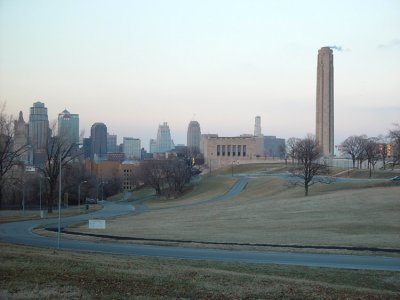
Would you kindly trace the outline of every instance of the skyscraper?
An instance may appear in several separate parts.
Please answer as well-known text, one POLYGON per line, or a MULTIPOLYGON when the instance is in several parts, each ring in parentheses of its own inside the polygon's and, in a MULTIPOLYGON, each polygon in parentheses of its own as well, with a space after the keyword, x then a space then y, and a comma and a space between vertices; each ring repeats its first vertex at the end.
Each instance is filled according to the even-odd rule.
POLYGON ((199 152, 200 151, 200 147, 201 133, 200 124, 196 121, 191 121, 188 126, 187 137, 187 146, 191 151, 195 151, 199 152))
POLYGON ((334 153, 334 79, 333 56, 332 50, 328 47, 322 47, 318 52, 317 74, 316 105, 316 137, 322 149, 323 155, 326 157, 331 157, 334 153))
POLYGON ((47 109, 44 104, 45 103, 39 102, 35 102, 30 109, 29 122, 29 139, 34 151, 45 148, 47 144, 48 139, 50 136, 49 122, 48 118, 47 109))
POLYGON ((77 148, 79 141, 79 115, 77 114, 72 114, 68 111, 65 109, 63 112, 59 113, 58 118, 58 136, 62 136, 68 139, 68 144, 72 144, 76 145, 75 147, 77 148))
POLYGON ((149 144, 149 153, 155 153, 159 152, 157 150, 157 140, 155 139, 150 139, 149 144))
POLYGON ((118 152, 117 139, 117 135, 113 134, 108 134, 107 132, 107 152, 110 153, 114 153, 118 152))
POLYGON ((255 119, 254 132, 254 136, 259 137, 263 136, 262 135, 261 126, 261 118, 260 116, 256 116, 255 119))
MULTIPOLYGON (((29 129, 28 125, 24 120, 22 111, 20 111, 18 120, 14 120, 14 133, 15 131, 14 140, 14 144, 13 146, 15 151, 22 148, 27 146, 28 144, 29 139, 28 137, 29 133, 29 129)), ((19 160, 24 163, 27 164, 32 164, 32 155, 30 147, 27 151, 25 151, 20 155, 19 160)))
POLYGON ((141 158, 141 143, 140 139, 129 137, 124 137, 123 140, 123 151, 127 160, 132 160, 136 159, 137 160, 141 158))
POLYGON ((173 144, 171 138, 170 130, 168 125, 165 121, 162 125, 160 124, 158 128, 157 137, 157 152, 162 153, 167 152, 173 149, 173 144))
POLYGON ((105 160, 107 156, 107 128, 105 124, 103 123, 94 123, 91 128, 91 145, 92 149, 91 153, 92 159, 99 160, 105 160))
POLYGON ((35 102, 30 109, 29 122, 29 142, 32 147, 33 155, 33 162, 35 166, 40 166, 44 164, 45 160, 46 147, 50 138, 51 132, 49 128, 49 124, 47 110, 43 102, 35 102))

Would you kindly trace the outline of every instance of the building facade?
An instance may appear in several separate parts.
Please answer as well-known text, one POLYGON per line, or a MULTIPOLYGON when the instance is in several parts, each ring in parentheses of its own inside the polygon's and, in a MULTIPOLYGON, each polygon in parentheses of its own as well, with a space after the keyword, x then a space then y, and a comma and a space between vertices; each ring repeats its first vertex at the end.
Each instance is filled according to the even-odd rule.
POLYGON ((285 154, 285 139, 279 138, 275 136, 265 136, 263 137, 264 143, 264 157, 281 158, 283 158, 285 154))
POLYGON ((108 134, 107 132, 107 152, 110 153, 118 153, 119 151, 117 144, 117 135, 113 134, 108 134))
POLYGON ((123 140, 123 152, 125 155, 125 159, 128 160, 140 160, 141 158, 141 143, 140 139, 129 137, 124 137, 123 140))
POLYGON ((166 121, 165 123, 159 125, 157 135, 157 151, 155 152, 163 153, 167 152, 173 149, 173 143, 171 138, 170 129, 166 121))
POLYGON ((332 157, 334 154, 334 78, 333 55, 333 51, 328 47, 323 47, 318 52, 317 72, 316 107, 316 137, 322 149, 323 155, 326 157, 332 157))
POLYGON ((103 123, 94 123, 91 128, 91 159, 98 160, 106 160, 107 158, 107 128, 105 124, 103 123))
POLYGON ((201 131, 200 124, 196 121, 191 121, 188 126, 187 135, 187 147, 193 152, 199 152, 200 150, 201 131))
POLYGON ((45 155, 46 149, 51 133, 49 126, 48 113, 44 103, 40 102, 35 102, 30 109, 29 122, 29 141, 32 148, 33 154, 33 161, 36 166, 42 165, 45 161, 45 155))
POLYGON ((210 165, 214 167, 232 164, 241 162, 246 163, 257 160, 262 157, 263 149, 263 139, 252 136, 250 137, 215 137, 212 135, 203 135, 201 141, 205 164, 210 165))
POLYGON ((21 154, 19 158, 19 160, 25 164, 26 165, 30 165, 33 163, 32 150, 30 146, 28 146, 29 144, 29 126, 24 120, 22 111, 20 111, 18 120, 14 120, 14 142, 13 147, 15 152, 16 151, 25 147, 29 148, 21 154))
POLYGON ((261 118, 260 116, 256 116, 255 119, 254 132, 254 136, 259 137, 263 136, 262 135, 261 124, 261 118))
POLYGON ((66 109, 58 115, 58 137, 62 136, 66 138, 68 142, 68 144, 75 144, 77 149, 79 142, 79 115, 77 114, 72 114, 68 111, 66 109))

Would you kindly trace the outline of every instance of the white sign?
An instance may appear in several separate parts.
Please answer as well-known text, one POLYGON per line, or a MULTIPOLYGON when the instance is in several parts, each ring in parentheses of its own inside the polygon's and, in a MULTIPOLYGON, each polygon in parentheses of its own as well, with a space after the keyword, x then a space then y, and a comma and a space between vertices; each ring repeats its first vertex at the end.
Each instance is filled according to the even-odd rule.
POLYGON ((104 220, 97 220, 93 219, 95 220, 89 220, 89 229, 106 229, 106 221, 104 220))

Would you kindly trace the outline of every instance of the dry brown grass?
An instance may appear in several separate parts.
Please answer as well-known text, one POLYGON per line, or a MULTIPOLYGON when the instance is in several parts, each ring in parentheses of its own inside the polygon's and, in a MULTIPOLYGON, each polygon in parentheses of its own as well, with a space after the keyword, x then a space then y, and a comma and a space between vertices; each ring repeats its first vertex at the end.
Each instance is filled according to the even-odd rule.
POLYGON ((400 272, 345 270, 288 266, 179 260, 93 253, 77 253, 0 243, 0 299, 124 299, 128 298, 157 299, 161 298, 220 299, 244 298, 281 299, 394 299, 400 297, 400 272))
MULTIPOLYGON (((346 183, 312 186, 312 196, 304 197, 302 188, 289 185, 280 179, 265 177, 251 180, 244 192, 232 200, 190 207, 178 207, 167 209, 165 203, 152 203, 153 211, 140 215, 130 215, 108 221, 106 230, 97 232, 118 236, 215 242, 257 243, 276 244, 291 244, 321 246, 338 246, 392 248, 400 249, 400 217, 399 186, 385 187, 376 187, 371 183, 346 183)), ((201 193, 194 197, 171 202, 172 207, 178 202, 194 202, 203 197, 201 193)), ((82 226, 75 230, 86 232, 93 232, 82 226)))
MULTIPOLYGON (((4 210, 0 212, 0 223, 12 222, 19 221, 29 220, 40 219, 40 211, 33 211, 27 210, 24 212, 21 210, 4 210)), ((76 206, 72 206, 68 208, 60 210, 62 217, 72 216, 85 213, 84 205, 81 205, 80 209, 76 206)), ((88 212, 92 212, 101 209, 103 205, 97 204, 90 204, 88 212)), ((58 218, 58 208, 51 213, 48 214, 46 210, 46 218, 58 218)))

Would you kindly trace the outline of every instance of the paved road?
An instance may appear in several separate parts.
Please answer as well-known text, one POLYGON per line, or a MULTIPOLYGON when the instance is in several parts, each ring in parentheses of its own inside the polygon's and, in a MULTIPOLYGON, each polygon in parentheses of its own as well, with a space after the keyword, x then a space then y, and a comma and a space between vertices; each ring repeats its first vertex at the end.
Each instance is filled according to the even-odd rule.
MULTIPOLYGON (((165 246, 126 244, 99 241, 95 242, 61 239, 60 245, 60 249, 137 255, 200 260, 204 260, 274 264, 296 265, 322 267, 357 269, 383 270, 400 271, 400 258, 365 256, 357 256, 322 254, 289 253, 277 252, 243 251, 217 250, 213 249, 191 248, 185 248, 165 246)), ((56 227, 57 219, 44 219, 28 221, 0 224, 0 240, 13 243, 56 248, 57 246, 57 239, 53 237, 46 237, 40 236, 32 232, 33 228, 40 225, 47 225, 56 227)), ((83 215, 63 218, 62 223, 62 227, 79 222, 87 221, 89 219, 105 219, 134 212, 134 208, 130 205, 105 202, 103 210, 83 215)), ((226 200, 231 196, 241 191, 245 186, 247 181, 242 179, 226 194, 220 200, 226 200)))

